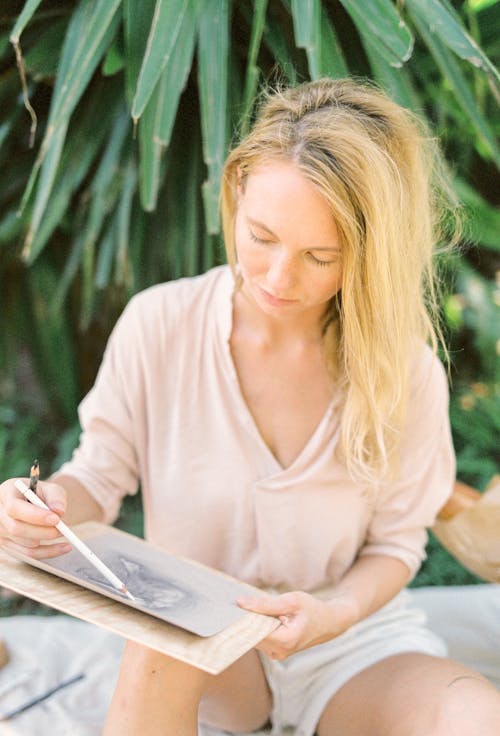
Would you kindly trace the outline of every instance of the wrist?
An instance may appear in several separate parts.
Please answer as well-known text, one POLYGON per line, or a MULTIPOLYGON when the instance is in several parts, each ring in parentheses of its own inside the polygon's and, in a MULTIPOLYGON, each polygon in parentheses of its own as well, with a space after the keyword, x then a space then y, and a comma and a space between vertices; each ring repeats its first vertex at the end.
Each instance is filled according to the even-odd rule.
POLYGON ((333 614, 333 619, 336 630, 333 635, 339 635, 347 630, 356 623, 360 621, 361 617, 358 601, 351 595, 344 593, 335 594, 325 603, 333 614))

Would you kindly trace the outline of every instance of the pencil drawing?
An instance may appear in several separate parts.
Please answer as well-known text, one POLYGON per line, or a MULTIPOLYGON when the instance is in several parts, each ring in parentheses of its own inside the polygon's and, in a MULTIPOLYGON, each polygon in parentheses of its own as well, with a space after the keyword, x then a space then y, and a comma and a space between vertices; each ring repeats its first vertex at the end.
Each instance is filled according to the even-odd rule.
MULTIPOLYGON (((133 589, 133 594, 135 601, 151 610, 160 610, 174 607, 181 607, 193 606, 200 596, 186 586, 181 587, 165 577, 160 578, 151 574, 145 566, 138 561, 120 555, 109 560, 109 565, 115 570, 120 570, 120 575, 129 590, 133 589)), ((116 592, 114 588, 93 569, 87 566, 77 568, 75 572, 79 576, 107 589, 112 592, 116 592)))
POLYGON ((140 539, 125 535, 117 539, 116 533, 110 532, 85 539, 89 547, 115 575, 123 581, 134 600, 128 600, 76 549, 58 557, 41 561, 43 568, 113 598, 121 600, 128 605, 202 636, 209 636, 225 628, 243 616, 243 612, 236 604, 236 598, 248 592, 247 586, 226 578, 207 568, 179 558, 146 544, 140 539))

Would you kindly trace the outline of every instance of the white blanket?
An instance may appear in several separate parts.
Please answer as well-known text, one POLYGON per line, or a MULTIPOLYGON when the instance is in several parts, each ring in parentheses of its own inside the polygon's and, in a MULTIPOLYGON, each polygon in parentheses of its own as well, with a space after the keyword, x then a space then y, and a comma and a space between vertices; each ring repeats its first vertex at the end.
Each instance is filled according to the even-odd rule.
MULTIPOLYGON (((0 672, 0 716, 72 676, 83 673, 83 678, 8 721, 0 721, 0 736, 100 736, 104 719, 115 686, 123 643, 120 638, 94 626, 65 616, 42 617, 19 616, 0 619, 0 637, 6 641, 11 660, 0 672)), ((476 586, 422 588, 411 591, 416 603, 427 612, 430 628, 446 641, 451 657, 481 672, 500 689, 500 585, 480 585, 476 586)), ((200 730, 200 736, 223 736, 217 732, 206 728, 200 730)))

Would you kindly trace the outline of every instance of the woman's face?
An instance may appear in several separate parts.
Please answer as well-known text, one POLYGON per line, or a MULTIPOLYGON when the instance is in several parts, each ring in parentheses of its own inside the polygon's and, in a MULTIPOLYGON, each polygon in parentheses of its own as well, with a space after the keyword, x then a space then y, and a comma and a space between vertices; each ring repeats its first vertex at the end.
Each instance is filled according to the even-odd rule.
POLYGON ((237 257, 243 282, 243 289, 264 312, 275 317, 285 317, 309 314, 320 319, 329 302, 341 287, 342 271, 340 239, 330 207, 317 188, 291 162, 273 161, 252 170, 240 191, 235 228, 235 240, 237 257))

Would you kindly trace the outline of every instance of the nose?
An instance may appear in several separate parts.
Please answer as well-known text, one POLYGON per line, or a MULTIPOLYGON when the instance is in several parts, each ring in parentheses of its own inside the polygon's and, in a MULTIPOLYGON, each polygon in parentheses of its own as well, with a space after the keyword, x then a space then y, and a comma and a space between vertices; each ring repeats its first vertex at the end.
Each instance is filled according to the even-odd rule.
POLYGON ((290 295, 290 290, 295 286, 297 277, 296 270, 296 266, 292 257, 283 251, 273 254, 267 273, 267 284, 274 295, 280 298, 288 298, 290 295))

